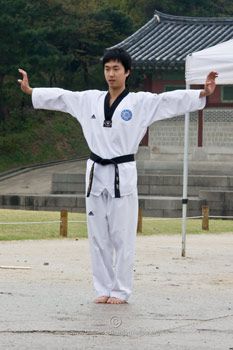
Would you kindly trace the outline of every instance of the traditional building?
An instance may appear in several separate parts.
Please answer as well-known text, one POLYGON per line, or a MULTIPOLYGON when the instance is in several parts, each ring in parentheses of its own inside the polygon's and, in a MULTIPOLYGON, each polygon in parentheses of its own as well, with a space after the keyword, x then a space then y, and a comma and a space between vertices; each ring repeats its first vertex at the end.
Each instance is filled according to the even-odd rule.
MULTIPOLYGON (((233 18, 220 17, 218 18, 188 17, 168 15, 155 11, 153 18, 135 33, 114 47, 124 47, 131 55, 133 60, 133 68, 144 74, 144 90, 159 93, 175 89, 185 88, 185 59, 188 54, 217 44, 233 38, 233 18)), ((214 94, 208 98, 207 105, 203 112, 191 113, 190 132, 190 160, 221 161, 233 161, 233 86, 218 86, 214 94)), ((139 154, 139 159, 175 161, 182 160, 183 156, 184 126, 183 116, 154 123, 150 128, 142 143, 139 154)), ((200 88, 200 86, 194 86, 191 88, 200 88)))

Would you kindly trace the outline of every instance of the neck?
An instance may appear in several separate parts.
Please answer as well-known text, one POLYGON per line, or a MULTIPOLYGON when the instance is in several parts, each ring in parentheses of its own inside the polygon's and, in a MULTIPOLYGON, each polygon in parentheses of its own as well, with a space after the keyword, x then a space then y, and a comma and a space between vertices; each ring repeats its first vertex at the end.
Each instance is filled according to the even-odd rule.
POLYGON ((112 100, 114 100, 125 90, 125 86, 120 87, 122 88, 115 88, 117 89, 109 88, 110 99, 112 100))

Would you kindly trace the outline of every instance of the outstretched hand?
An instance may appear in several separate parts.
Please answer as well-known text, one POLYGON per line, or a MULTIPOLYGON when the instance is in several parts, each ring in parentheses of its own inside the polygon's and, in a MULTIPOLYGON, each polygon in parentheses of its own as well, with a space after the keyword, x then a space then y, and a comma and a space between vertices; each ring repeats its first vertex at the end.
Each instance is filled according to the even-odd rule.
POLYGON ((30 87, 28 77, 26 71, 22 70, 23 69, 18 69, 19 73, 21 73, 23 79, 18 79, 18 81, 21 87, 21 90, 25 93, 31 95, 32 93, 32 88, 30 87))
POLYGON ((213 71, 209 73, 206 79, 205 85, 204 86, 204 90, 201 91, 200 97, 203 97, 211 95, 214 92, 216 85, 215 79, 218 77, 218 73, 214 71, 213 71))

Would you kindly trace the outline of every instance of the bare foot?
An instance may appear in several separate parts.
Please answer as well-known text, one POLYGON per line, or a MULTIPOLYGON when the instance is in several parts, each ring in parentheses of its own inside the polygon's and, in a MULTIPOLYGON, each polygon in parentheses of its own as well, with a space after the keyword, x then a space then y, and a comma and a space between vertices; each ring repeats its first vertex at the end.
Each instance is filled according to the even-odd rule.
POLYGON ((128 301, 124 300, 114 297, 110 297, 109 299, 108 297, 107 303, 110 304, 123 304, 128 303, 126 302, 128 301))
POLYGON ((101 296, 97 298, 93 301, 96 303, 107 303, 107 302, 109 298, 108 296, 101 296))

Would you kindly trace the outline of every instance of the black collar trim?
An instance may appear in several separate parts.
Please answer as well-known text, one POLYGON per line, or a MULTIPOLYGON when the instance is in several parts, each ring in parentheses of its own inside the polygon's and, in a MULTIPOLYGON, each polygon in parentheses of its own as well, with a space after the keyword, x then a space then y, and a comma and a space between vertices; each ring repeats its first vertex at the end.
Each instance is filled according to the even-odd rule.
POLYGON ((105 120, 112 120, 113 112, 114 114, 115 110, 120 103, 128 94, 129 93, 128 89, 125 89, 115 100, 111 106, 110 105, 110 96, 109 91, 105 97, 104 104, 104 108, 105 120))

